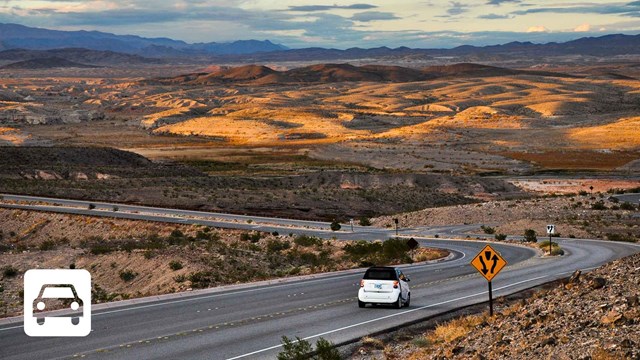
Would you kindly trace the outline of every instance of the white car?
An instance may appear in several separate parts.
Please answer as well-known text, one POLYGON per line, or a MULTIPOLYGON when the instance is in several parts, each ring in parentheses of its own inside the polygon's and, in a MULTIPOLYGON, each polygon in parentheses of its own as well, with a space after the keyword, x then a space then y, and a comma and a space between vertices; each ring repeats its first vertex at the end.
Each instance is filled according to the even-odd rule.
POLYGON ((408 283, 411 280, 403 274, 401 270, 393 267, 371 267, 366 272, 360 284, 360 288, 358 294, 358 304, 360 308, 364 308, 368 304, 391 304, 395 307, 399 308, 410 305, 410 289, 408 283))

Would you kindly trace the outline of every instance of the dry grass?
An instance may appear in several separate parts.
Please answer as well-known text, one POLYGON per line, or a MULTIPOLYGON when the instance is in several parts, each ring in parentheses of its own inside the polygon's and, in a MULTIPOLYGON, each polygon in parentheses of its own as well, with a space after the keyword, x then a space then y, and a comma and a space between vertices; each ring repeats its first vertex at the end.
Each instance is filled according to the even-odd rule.
POLYGON ((485 315, 472 315, 454 319, 448 322, 436 326, 435 330, 426 336, 429 341, 434 344, 443 343, 450 343, 465 336, 475 328, 475 327, 484 322, 489 321, 488 315, 484 314, 485 315))

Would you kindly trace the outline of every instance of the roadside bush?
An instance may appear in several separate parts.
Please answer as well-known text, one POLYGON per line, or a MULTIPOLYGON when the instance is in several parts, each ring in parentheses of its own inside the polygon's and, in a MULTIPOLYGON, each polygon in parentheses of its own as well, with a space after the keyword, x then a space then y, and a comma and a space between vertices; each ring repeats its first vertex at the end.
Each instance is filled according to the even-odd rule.
POLYGON ((174 272, 175 271, 179 270, 183 268, 183 265, 178 261, 174 260, 169 263, 170 270, 171 268, 174 272))
POLYGON ((242 233, 240 237, 240 240, 243 241, 251 241, 252 243, 256 243, 260 240, 261 236, 260 233, 256 232, 252 233, 242 233))
POLYGON ((495 228, 493 228, 489 226, 482 225, 481 228, 484 232, 486 234, 495 234, 495 228))
POLYGON ((633 236, 630 234, 627 235, 614 233, 610 233, 606 235, 608 240, 613 241, 625 242, 629 242, 633 243, 637 242, 637 238, 633 236))
POLYGON ((277 360, 340 360, 341 358, 339 351, 335 348, 334 344, 324 338, 320 337, 316 343, 315 355, 312 356, 313 348, 311 344, 306 340, 296 337, 296 340, 291 340, 284 336, 282 338, 283 349, 277 356, 277 360))
POLYGON ((620 209, 623 210, 632 211, 636 210, 636 207, 632 204, 628 202, 625 202, 620 205, 620 209))
POLYGON ((95 209, 97 207, 92 203, 91 202, 88 206, 88 209, 91 210, 95 209))
POLYGON ((192 288, 198 289, 207 288, 216 282, 216 278, 212 272, 207 272, 201 271, 199 272, 195 272, 188 275, 188 278, 191 283, 192 288))
POLYGON ((406 240, 398 238, 393 239, 389 239, 383 242, 382 247, 384 259, 382 260, 387 263, 395 261, 406 262, 412 262, 408 254, 409 248, 406 240))
POLYGON ((131 270, 127 269, 128 270, 121 270, 119 274, 120 277, 123 281, 128 282, 133 280, 133 279, 139 274, 131 270))
POLYGON ((537 242, 537 234, 535 230, 531 229, 526 229, 524 233, 524 240, 528 242, 537 242))
POLYGON ((330 226, 331 230, 333 231, 337 231, 341 229, 341 225, 337 220, 333 220, 330 226))
POLYGON ((507 239, 507 235, 505 234, 499 233, 501 234, 495 234, 495 239, 499 241, 503 241, 507 239))
POLYGON ((42 251, 46 251, 53 250, 56 248, 56 243, 52 240, 45 240, 39 245, 39 249, 42 251))
POLYGON ((117 245, 105 243, 101 244, 95 244, 91 245, 90 249, 90 253, 94 255, 96 255, 107 254, 112 252, 118 250, 117 245))
POLYGON ((372 224, 369 218, 365 217, 361 217, 359 220, 359 225, 364 226, 371 226, 372 224))
POLYGON ((9 278, 14 277, 18 274, 19 270, 13 266, 12 265, 8 265, 4 267, 3 267, 2 271, 4 278, 9 278))
POLYGON ((321 246, 322 244, 322 240, 316 237, 306 235, 302 234, 303 235, 299 235, 294 239, 294 243, 299 246, 305 247, 316 246, 321 246))
POLYGON ((270 252, 280 252, 280 251, 289 249, 291 246, 290 242, 285 240, 286 241, 274 240, 269 240, 267 243, 267 251, 270 252))
POLYGON ((181 274, 173 277, 174 281, 178 283, 182 283, 182 282, 186 281, 186 276, 182 274, 181 274))
POLYGON ((604 203, 603 201, 598 201, 594 203, 591 208, 593 209, 591 210, 606 210, 607 208, 604 203))

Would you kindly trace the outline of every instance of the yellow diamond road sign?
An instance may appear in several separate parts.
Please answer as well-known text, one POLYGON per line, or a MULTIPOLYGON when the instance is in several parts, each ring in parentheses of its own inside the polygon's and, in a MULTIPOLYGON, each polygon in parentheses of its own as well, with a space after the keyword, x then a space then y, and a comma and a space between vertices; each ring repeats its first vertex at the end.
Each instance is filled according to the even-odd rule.
POLYGON ((491 281, 495 275, 497 275, 507 263, 501 256, 500 254, 493 249, 490 245, 486 245, 484 249, 471 261, 471 265, 475 267, 478 271, 482 275, 488 280, 486 281, 491 281))

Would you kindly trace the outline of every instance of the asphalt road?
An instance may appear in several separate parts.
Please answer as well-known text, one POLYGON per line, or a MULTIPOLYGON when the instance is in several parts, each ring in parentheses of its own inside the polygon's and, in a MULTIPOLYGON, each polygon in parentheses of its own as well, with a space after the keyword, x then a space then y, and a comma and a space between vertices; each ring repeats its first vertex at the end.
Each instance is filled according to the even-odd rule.
MULTIPOLYGON (((410 308, 358 308, 356 298, 361 272, 343 272, 279 283, 243 286, 224 290, 213 289, 200 293, 183 293, 178 297, 146 301, 142 303, 123 302, 112 307, 94 310, 91 335, 83 338, 31 338, 25 335, 20 323, 0 325, 0 359, 49 359, 78 357, 102 359, 240 359, 274 358, 280 350, 280 336, 307 338, 312 341, 321 336, 337 343, 353 340, 368 334, 468 305, 487 301, 487 283, 468 263, 485 244, 481 242, 420 239, 421 245, 451 249, 453 256, 445 262, 407 266, 404 271, 411 279, 412 301, 410 308)), ((514 292, 566 276, 577 269, 587 270, 617 258, 640 251, 640 247, 631 244, 582 240, 559 240, 567 255, 562 257, 542 258, 531 248, 502 244, 494 245, 509 264, 493 281, 494 297, 514 292)), ((326 237, 371 239, 389 235, 390 230, 365 228, 366 232, 332 232, 320 229, 295 228, 292 232, 309 232, 326 237)), ((151 217, 151 215, 117 212, 118 215, 151 217)), ((410 229, 412 236, 422 234, 421 229, 410 229)), ((149 220, 166 221, 161 215, 149 220)), ((271 223, 281 221, 276 219, 266 219, 271 223)), ((244 221, 241 226, 255 226, 244 221)), ((294 220, 296 226, 306 226, 294 220)), ((55 207, 58 211, 69 208, 55 207)), ((153 210, 160 215, 163 210, 153 210)))

